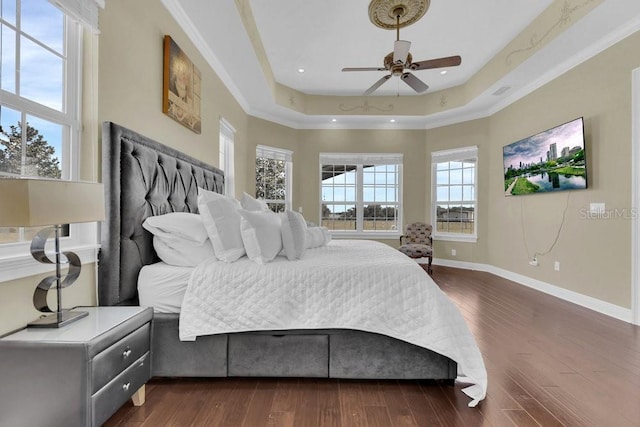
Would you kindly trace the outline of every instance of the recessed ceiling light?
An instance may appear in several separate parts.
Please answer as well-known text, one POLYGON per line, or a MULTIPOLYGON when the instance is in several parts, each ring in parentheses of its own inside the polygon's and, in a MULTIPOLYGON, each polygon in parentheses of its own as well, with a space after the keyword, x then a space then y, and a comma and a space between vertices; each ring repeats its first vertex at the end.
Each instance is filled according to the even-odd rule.
POLYGON ((304 73, 305 71, 305 69, 303 68, 299 68, 297 69, 298 73, 304 73))
POLYGON ((337 120, 338 119, 334 118, 330 120, 333 122, 337 122, 337 120))
POLYGON ((395 123, 397 121, 394 119, 390 119, 391 124, 392 123, 395 123))
POLYGON ((439 73, 442 75, 446 75, 448 72, 447 70, 443 70, 439 73))

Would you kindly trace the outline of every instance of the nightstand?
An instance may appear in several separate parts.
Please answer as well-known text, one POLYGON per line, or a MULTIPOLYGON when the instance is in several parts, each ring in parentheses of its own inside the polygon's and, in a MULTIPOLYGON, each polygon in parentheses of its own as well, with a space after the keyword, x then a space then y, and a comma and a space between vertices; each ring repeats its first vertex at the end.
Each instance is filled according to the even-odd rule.
POLYGON ((131 397, 137 405, 144 403, 144 385, 150 377, 150 322, 153 316, 152 308, 122 306, 118 307, 79 307, 78 310, 90 312, 88 316, 59 329, 23 329, 0 339, 0 426, 100 426, 131 397))

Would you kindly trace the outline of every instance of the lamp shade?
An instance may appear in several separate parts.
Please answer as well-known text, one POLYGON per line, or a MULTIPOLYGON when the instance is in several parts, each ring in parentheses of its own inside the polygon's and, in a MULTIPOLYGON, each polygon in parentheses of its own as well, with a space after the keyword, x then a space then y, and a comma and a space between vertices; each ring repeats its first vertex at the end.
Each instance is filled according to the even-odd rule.
POLYGON ((103 220, 105 216, 103 187, 101 183, 70 181, 47 179, 15 178, 17 179, 0 179, 0 226, 21 226, 28 227, 99 221, 103 220))

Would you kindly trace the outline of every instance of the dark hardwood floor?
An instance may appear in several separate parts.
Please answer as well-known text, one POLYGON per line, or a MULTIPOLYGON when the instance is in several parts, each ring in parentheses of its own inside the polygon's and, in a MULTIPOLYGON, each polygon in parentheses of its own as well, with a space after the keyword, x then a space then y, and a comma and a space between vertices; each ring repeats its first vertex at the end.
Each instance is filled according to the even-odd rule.
POLYGON ((147 401, 143 407, 135 407, 129 402, 107 422, 106 426, 426 426, 640 426, 640 328, 622 322, 527 288, 487 273, 434 266, 433 278, 459 307, 476 339, 485 360, 489 381, 487 398, 475 408, 466 407, 469 399, 459 390, 463 387, 405 381, 371 381, 284 379, 156 379, 147 384, 147 401))

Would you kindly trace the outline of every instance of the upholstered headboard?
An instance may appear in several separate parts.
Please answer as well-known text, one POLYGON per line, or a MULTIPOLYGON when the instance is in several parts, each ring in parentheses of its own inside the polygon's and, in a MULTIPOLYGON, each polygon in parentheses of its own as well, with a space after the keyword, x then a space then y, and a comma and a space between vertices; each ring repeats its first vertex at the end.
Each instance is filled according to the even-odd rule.
POLYGON ((98 305, 129 305, 138 303, 137 288, 138 273, 143 266, 158 261, 152 242, 152 235, 141 226, 146 217, 173 212, 197 212, 197 187, 222 193, 224 186, 224 176, 222 171, 216 168, 114 123, 106 121, 103 125, 102 146, 102 170, 105 193, 106 219, 102 226, 102 242, 99 264, 98 305))

